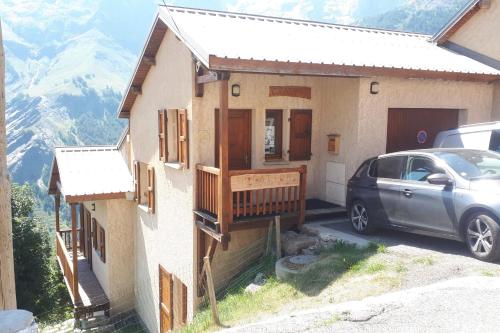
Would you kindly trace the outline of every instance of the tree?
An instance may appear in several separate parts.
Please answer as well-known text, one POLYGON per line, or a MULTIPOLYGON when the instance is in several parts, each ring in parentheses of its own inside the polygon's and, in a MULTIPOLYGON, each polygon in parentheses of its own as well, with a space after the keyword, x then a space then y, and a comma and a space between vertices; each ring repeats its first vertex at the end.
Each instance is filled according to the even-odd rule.
POLYGON ((10 200, 10 184, 7 167, 6 144, 5 103, 5 91, 4 87, 5 81, 5 64, 2 38, 1 21, 0 24, 0 310, 16 308, 16 297, 15 290, 13 250, 12 245, 11 211, 10 200))
POLYGON ((46 225, 33 213, 36 206, 36 201, 29 183, 22 185, 12 184, 12 220, 16 285, 17 298, 19 307, 30 311, 42 321, 56 321, 67 314, 71 304, 64 284, 56 266, 49 232, 46 225))

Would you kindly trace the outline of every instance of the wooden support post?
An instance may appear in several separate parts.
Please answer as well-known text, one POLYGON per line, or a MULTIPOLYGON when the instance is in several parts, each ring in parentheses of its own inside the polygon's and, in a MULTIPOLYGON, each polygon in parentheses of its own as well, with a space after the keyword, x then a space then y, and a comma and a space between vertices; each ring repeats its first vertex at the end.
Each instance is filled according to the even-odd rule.
POLYGON ((206 236, 205 232, 198 228, 197 229, 197 235, 198 233, 197 242, 198 264, 198 269, 197 274, 198 272, 197 291, 198 297, 204 296, 203 295, 203 283, 204 275, 203 277, 204 267, 204 262, 206 242, 206 236))
MULTIPOLYGON (((211 264, 218 242, 217 240, 212 238, 211 242, 207 250, 206 254, 204 258, 209 258, 209 261, 211 264)), ((203 265, 201 272, 199 276, 199 288, 202 293, 202 290, 205 284, 206 265, 203 265)))
POLYGON ((222 242, 223 250, 227 250, 228 246, 228 227, 231 222, 232 224, 232 196, 230 190, 229 167, 229 158, 228 154, 229 138, 229 120, 228 97, 228 79, 224 79, 220 81, 220 97, 219 124, 219 162, 220 174, 218 179, 219 183, 218 200, 219 204, 218 211, 218 217, 221 227, 221 232, 223 235, 223 240, 222 242))
POLYGON ((275 217, 276 236, 276 254, 278 259, 281 258, 281 235, 280 216, 278 215, 276 216, 275 217))
POLYGON ((218 313, 216 301, 215 290, 212 273, 211 268, 210 259, 208 256, 204 258, 204 266, 206 271, 207 279, 208 292, 210 303, 212 315, 214 321, 216 325, 221 326, 218 313))
POLYGON ((71 208, 71 219, 72 227, 71 231, 72 243, 73 279, 73 294, 75 303, 78 303, 80 300, 78 286, 78 261, 77 238, 77 222, 76 203, 70 204, 71 208))
POLYGON ((79 206, 80 210, 79 211, 80 214, 79 219, 80 232, 79 239, 79 247, 80 251, 86 254, 85 232, 84 217, 84 207, 83 203, 80 203, 79 206))
POLYGON ((301 166, 300 179, 300 192, 299 196, 300 200, 299 217, 298 227, 301 228, 305 221, 306 195, 307 179, 307 168, 306 164, 301 166))
POLYGON ((60 195, 58 192, 55 196, 55 216, 56 228, 56 232, 59 233, 60 231, 60 195))
POLYGON ((265 255, 268 256, 271 250, 272 240, 273 225, 273 221, 272 219, 269 223, 267 239, 266 250, 265 255))

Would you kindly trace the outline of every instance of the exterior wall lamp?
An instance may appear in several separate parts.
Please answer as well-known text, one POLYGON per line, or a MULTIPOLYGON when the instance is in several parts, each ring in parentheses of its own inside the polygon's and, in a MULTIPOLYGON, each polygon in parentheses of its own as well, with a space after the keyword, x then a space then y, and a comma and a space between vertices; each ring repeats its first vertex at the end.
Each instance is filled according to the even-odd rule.
POLYGON ((370 93, 373 94, 378 94, 379 92, 379 82, 373 81, 375 82, 371 82, 370 87, 370 93))
POLYGON ((95 207, 96 209, 95 204, 96 203, 92 203, 91 208, 92 206, 92 211, 95 211, 95 207))
POLYGON ((241 96, 240 95, 240 85, 238 84, 234 84, 231 86, 231 90, 232 96, 237 97, 241 96))

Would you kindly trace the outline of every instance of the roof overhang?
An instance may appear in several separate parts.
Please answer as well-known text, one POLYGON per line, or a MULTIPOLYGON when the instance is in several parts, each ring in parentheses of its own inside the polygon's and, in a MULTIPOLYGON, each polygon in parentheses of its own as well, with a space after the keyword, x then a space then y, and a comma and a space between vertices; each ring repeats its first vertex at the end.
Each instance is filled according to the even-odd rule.
POLYGON ((459 12, 439 31, 433 36, 432 40, 439 45, 444 43, 457 31, 473 16, 482 8, 488 8, 490 4, 490 0, 472 0, 459 12))
POLYGON ((48 191, 49 195, 61 195, 67 203, 80 203, 86 201, 90 201, 114 199, 125 199, 129 193, 133 192, 132 177, 125 162, 117 148, 113 146, 103 146, 101 147, 74 147, 56 148, 52 163, 48 191))
POLYGON ((452 72, 422 70, 379 67, 359 66, 352 66, 332 64, 323 64, 292 62, 285 62, 261 60, 254 60, 223 58, 211 56, 209 58, 210 69, 214 70, 234 72, 291 75, 323 76, 344 77, 365 77, 386 76, 406 78, 441 79, 463 81, 490 82, 500 79, 500 75, 474 73, 452 72))

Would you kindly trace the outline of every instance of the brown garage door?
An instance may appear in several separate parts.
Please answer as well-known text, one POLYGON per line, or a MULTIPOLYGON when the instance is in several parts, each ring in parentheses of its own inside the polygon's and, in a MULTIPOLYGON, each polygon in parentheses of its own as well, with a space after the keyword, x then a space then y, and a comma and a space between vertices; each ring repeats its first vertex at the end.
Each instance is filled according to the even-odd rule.
POLYGON ((452 129, 458 127, 458 110, 454 109, 420 109, 406 108, 402 109, 390 108, 388 112, 387 143, 386 149, 388 153, 403 150, 431 148, 433 144, 435 137, 440 131, 452 129))

